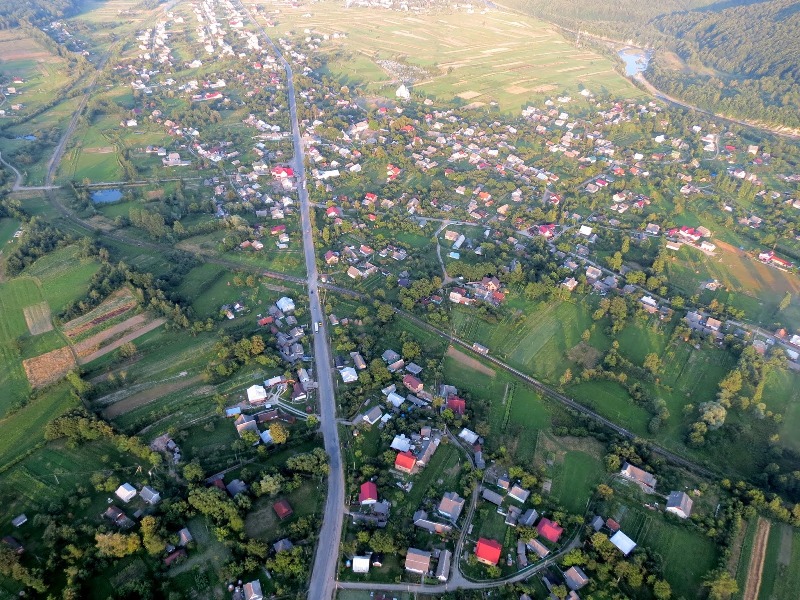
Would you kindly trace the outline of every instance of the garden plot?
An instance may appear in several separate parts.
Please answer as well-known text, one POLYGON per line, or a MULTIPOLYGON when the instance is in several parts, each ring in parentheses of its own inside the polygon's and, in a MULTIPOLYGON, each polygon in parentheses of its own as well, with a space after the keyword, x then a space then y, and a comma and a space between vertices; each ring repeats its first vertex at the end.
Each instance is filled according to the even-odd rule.
POLYGON ((50 316, 50 310, 48 302, 44 301, 39 303, 23 308, 23 312, 28 329, 31 335, 35 336, 52 330, 53 327, 50 316))

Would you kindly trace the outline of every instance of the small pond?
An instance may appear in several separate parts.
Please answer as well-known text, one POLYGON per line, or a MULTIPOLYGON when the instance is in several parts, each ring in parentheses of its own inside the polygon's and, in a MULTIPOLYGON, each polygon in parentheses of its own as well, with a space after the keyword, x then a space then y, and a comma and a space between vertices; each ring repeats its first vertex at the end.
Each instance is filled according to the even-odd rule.
POLYGON ((122 198, 123 196, 122 192, 118 189, 104 189, 102 190, 98 190, 91 193, 91 198, 93 202, 99 204, 116 202, 122 198))

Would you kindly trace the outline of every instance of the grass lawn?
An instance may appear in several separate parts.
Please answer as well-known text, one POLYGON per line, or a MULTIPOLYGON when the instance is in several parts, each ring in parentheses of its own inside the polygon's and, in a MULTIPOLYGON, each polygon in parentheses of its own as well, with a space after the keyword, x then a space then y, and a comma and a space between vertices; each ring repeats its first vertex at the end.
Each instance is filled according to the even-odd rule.
POLYGON ((624 507, 623 516, 618 520, 626 534, 638 544, 647 547, 660 555, 663 560, 666 579, 670 582, 676 597, 693 598, 703 597, 702 581, 704 576, 717 565, 718 550, 715 544, 701 532, 682 525, 669 522, 663 514, 646 510, 642 507, 629 505, 624 507))
POLYGON ((769 409, 783 414, 784 419, 780 431, 781 442, 786 446, 796 451, 800 450, 800 382, 796 373, 788 370, 780 370, 772 369, 768 376, 763 397, 769 409))
POLYGON ((461 451, 443 439, 427 466, 413 479, 414 484, 411 490, 405 497, 405 503, 412 507, 418 507, 429 490, 433 486, 442 491, 453 491, 457 481, 458 469, 455 468, 463 458, 461 451))
POLYGON ((590 381, 570 386, 567 393, 576 400, 626 428, 642 435, 647 435, 647 424, 650 418, 649 413, 643 408, 635 404, 625 389, 615 382, 609 381, 590 381))
POLYGON ((41 283, 41 293, 50 306, 52 312, 55 316, 64 309, 68 303, 83 296, 93 275, 99 270, 99 264, 92 259, 78 257, 79 248, 74 245, 53 252, 39 259, 24 271, 29 275, 38 279, 41 283))
POLYGON ((594 456, 580 451, 568 451, 564 457, 563 462, 559 467, 553 480, 551 496, 572 513, 580 514, 586 509, 587 503, 593 493, 595 488, 604 478, 604 470, 601 461, 594 456))

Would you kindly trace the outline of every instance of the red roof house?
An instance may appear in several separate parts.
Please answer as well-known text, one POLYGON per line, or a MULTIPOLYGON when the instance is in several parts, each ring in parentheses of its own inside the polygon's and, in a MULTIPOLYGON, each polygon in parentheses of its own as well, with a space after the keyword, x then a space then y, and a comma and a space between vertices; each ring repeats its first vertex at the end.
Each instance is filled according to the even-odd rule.
POLYGON ((341 217, 343 213, 341 208, 334 206, 332 206, 327 208, 326 212, 326 216, 330 218, 331 217, 341 217))
POLYGON ((457 396, 450 396, 447 400, 446 408, 450 409, 456 414, 460 415, 464 415, 466 404, 465 400, 457 396))
POLYGON ((176 550, 167 556, 164 560, 164 565, 169 566, 180 559, 187 556, 186 552, 183 548, 179 548, 181 549, 176 550))
POLYGON ((417 393, 422 391, 424 386, 422 382, 418 379, 412 375, 406 374, 403 378, 403 385, 412 392, 417 393))
POLYGON ((293 510, 287 500, 283 499, 273 504, 273 509, 276 513, 279 519, 283 520, 293 514, 293 510))
POLYGON ((272 173, 274 177, 279 178, 285 178, 294 177, 294 173, 292 168, 286 167, 277 166, 272 169, 272 173))
POLYGON ((365 482, 360 486, 359 501, 361 505, 377 503, 378 498, 378 493, 376 484, 372 482, 365 482))
POLYGON ((400 471, 405 472, 410 474, 413 470, 416 464, 416 457, 412 454, 409 451, 399 453, 396 457, 395 464, 395 468, 400 471))
POLYGON ((556 543, 563 532, 563 528, 557 523, 543 517, 537 526, 537 530, 540 536, 551 542, 556 543))
POLYGON ((499 561, 502 550, 502 546, 498 541, 482 538, 480 538, 477 543, 475 552, 477 560, 483 564, 492 565, 496 565, 499 561))

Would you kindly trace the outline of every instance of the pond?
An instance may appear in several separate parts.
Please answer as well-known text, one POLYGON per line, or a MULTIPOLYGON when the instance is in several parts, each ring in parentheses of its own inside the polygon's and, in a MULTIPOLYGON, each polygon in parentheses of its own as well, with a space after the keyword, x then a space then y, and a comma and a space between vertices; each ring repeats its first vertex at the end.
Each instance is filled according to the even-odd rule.
POLYGON ((118 189, 105 189, 101 190, 98 190, 91 193, 91 198, 94 203, 111 203, 120 200, 123 196, 122 192, 118 189))
POLYGON ((37 139, 36 136, 29 134, 30 135, 19 136, 13 139, 19 140, 34 141, 37 139))
POLYGON ((625 62, 625 75, 631 77, 646 70, 652 54, 651 51, 646 51, 641 49, 627 47, 618 52, 618 56, 625 62))

